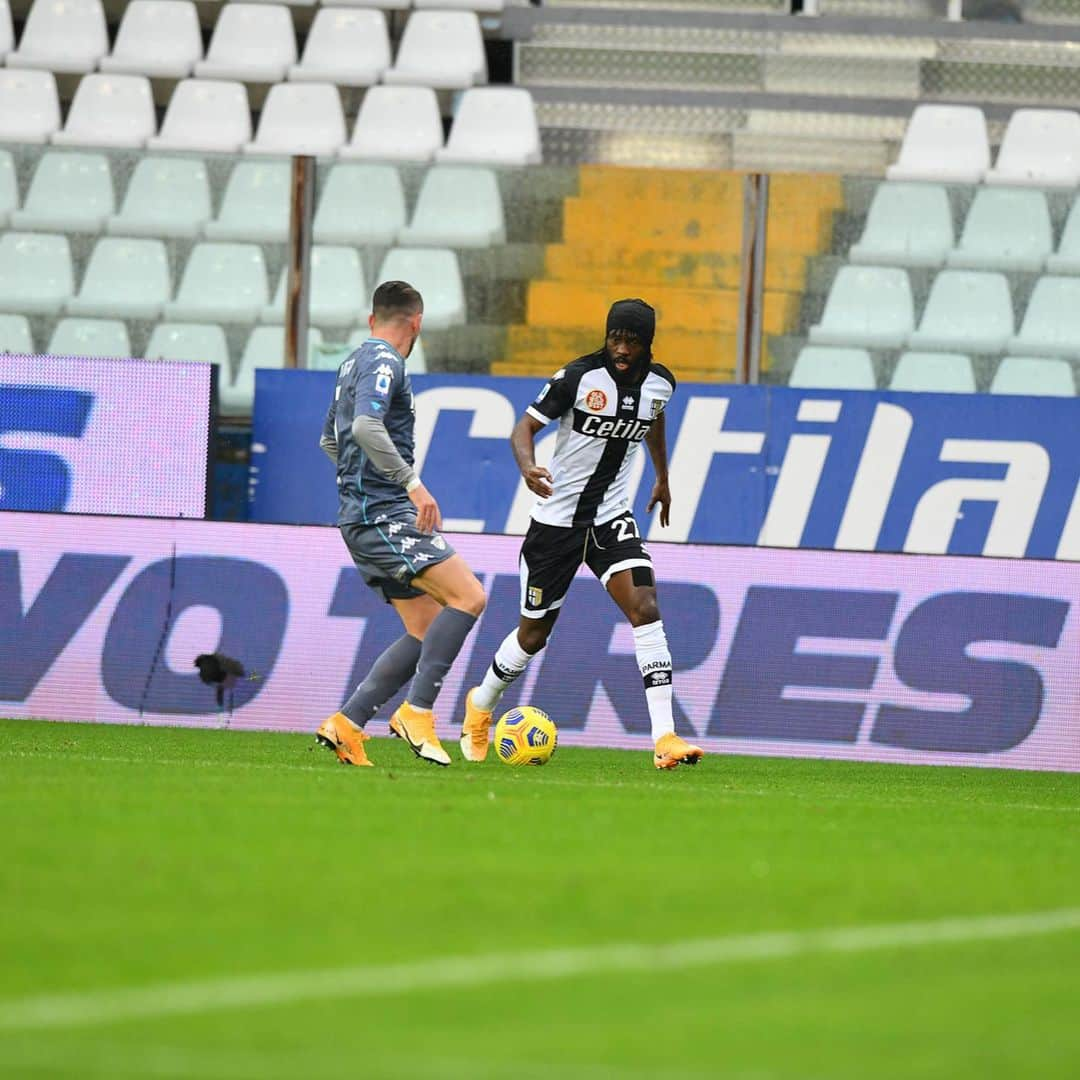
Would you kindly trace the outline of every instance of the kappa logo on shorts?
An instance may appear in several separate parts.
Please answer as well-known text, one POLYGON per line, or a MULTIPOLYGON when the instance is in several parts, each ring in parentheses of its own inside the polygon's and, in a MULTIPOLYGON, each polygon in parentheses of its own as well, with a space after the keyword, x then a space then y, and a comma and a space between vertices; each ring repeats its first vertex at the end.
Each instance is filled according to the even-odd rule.
POLYGON ((403 565, 395 570, 393 576, 400 581, 404 581, 407 577, 409 573, 409 568, 403 565))
POLYGON ((415 563, 425 563, 433 557, 425 553, 418 553, 414 558, 415 563))
POLYGON ((651 417, 655 418, 664 410, 666 402, 661 399, 653 399, 650 403, 650 409, 651 417))
POLYGON ((543 589, 538 587, 529 587, 527 590, 527 598, 528 602, 531 607, 541 607, 543 598, 543 589))
POLYGON ((401 542, 401 549, 402 553, 408 552, 410 550, 420 542, 418 539, 411 537, 404 537, 401 542))
POLYGON ((402 523, 398 522, 394 522, 389 526, 388 531, 391 536, 397 535, 404 527, 402 523))
POLYGON ((607 404, 607 397, 603 390, 598 389, 590 390, 586 397, 585 402, 586 406, 590 411, 599 412, 603 410, 607 404))

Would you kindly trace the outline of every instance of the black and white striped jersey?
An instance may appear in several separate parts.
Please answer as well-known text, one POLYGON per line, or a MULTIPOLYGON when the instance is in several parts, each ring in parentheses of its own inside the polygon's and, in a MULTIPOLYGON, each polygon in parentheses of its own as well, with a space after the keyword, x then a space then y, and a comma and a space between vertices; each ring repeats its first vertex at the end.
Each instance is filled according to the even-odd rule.
POLYGON ((636 387, 618 384, 606 366, 604 349, 576 360, 554 374, 526 412, 542 424, 558 419, 560 425, 550 469, 553 479, 553 494, 533 507, 532 519, 548 525, 573 526, 601 524, 630 509, 628 481, 634 456, 656 417, 660 415, 676 388, 675 378, 664 366, 652 361, 643 380, 636 387))

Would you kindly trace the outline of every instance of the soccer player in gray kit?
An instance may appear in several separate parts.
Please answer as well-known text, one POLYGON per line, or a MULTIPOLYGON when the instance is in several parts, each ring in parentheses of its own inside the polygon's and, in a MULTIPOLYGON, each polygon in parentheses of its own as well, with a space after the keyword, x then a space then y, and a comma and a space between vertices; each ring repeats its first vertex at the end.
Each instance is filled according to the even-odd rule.
POLYGON ((512 451, 528 488, 539 497, 521 551, 521 616, 518 627, 503 640, 481 685, 468 691, 461 743, 466 761, 481 761, 486 757, 493 710, 503 693, 547 643, 574 575, 584 561, 631 623, 650 718, 656 769, 698 763, 704 752, 675 733, 672 708, 672 661, 658 607, 652 563, 632 513, 628 492, 632 463, 642 440, 648 448, 657 477, 646 512, 659 504, 661 526, 668 525, 670 504, 664 410, 677 385, 674 376, 650 355, 655 329, 655 311, 641 299, 625 299, 613 304, 608 315, 604 348, 573 361, 553 375, 511 433, 512 451), (553 420, 560 425, 551 471, 535 463, 535 434, 553 420))
POLYGON ((405 281, 386 281, 375 290, 369 322, 371 336, 342 363, 320 443, 336 466, 339 500, 338 524, 350 555, 369 586, 380 592, 400 616, 406 633, 385 650, 340 710, 325 720, 315 736, 344 763, 368 767, 363 726, 411 677, 412 683, 407 699, 390 719, 390 732, 404 739, 419 758, 444 766, 451 763, 436 734, 433 707, 445 676, 485 605, 485 591, 467 564, 438 531, 441 526, 440 508, 414 471, 414 403, 406 361, 420 332, 424 306, 419 292, 405 281))

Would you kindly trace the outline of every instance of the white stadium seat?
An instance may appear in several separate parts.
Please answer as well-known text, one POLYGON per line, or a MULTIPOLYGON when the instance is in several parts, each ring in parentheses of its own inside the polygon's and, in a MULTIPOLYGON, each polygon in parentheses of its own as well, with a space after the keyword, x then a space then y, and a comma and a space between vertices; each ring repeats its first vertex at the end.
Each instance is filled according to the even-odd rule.
POLYGON ((107 159, 101 154, 58 151, 47 151, 38 161, 22 210, 11 213, 12 228, 58 232, 100 232, 106 219, 115 210, 113 184, 107 159))
POLYGON ((346 141, 346 129, 340 95, 336 86, 326 83, 279 83, 271 88, 261 112, 256 139, 243 147, 246 154, 334 156, 346 141))
POLYGON ((1008 342, 1007 351, 1014 355, 1053 357, 1080 357, 1080 277, 1045 276, 1038 280, 1028 302, 1019 333, 1008 342))
POLYGON ((74 281, 70 247, 66 236, 42 233, 35 234, 8 232, 0 236, 0 310, 16 313, 57 315, 74 293, 74 281))
POLYGON ((288 239, 291 187, 291 164, 287 161, 241 161, 235 165, 227 183, 218 217, 206 224, 204 232, 208 239, 265 242, 284 242, 288 239))
MULTIPOLYGON (((352 247, 313 245, 310 256, 309 322, 313 325, 329 328, 344 328, 354 324, 367 314, 369 297, 359 253, 352 247)), ((284 320, 288 267, 281 274, 273 302, 263 309, 261 322, 281 324, 284 320)))
POLYGON ((979 183, 990 166, 990 151, 985 116, 978 107, 957 105, 919 105, 914 110, 904 136, 898 161, 886 170, 888 180, 922 180, 959 183, 979 183))
POLYGON ((131 177, 120 212, 107 220, 106 231, 118 235, 161 237, 194 237, 200 234, 211 215, 210 190, 206 166, 202 160, 179 156, 159 157, 148 156, 140 158, 131 177))
POLYGON ((405 199, 401 180, 396 166, 380 163, 338 163, 330 169, 314 215, 313 236, 316 243, 365 245, 369 244, 392 245, 406 221, 405 199))
POLYGON ((0 139, 7 142, 46 143, 60 129, 61 119, 58 93, 54 74, 46 71, 6 71, 0 71, 0 139))
POLYGON ((1048 256, 1046 262, 1046 270, 1052 274, 1080 274, 1080 199, 1075 199, 1068 215, 1057 252, 1048 256))
POLYGON ((59 73, 91 73, 108 50, 108 38, 104 11, 100 0, 34 0, 25 24, 17 50, 7 56, 6 63, 9 68, 33 68, 59 73))
POLYGON ((11 153, 6 150, 0 150, 0 227, 9 223, 11 213, 18 208, 18 187, 14 160, 11 153))
POLYGON ((284 79, 289 68, 297 59, 296 41, 291 14, 285 6, 265 4, 229 3, 221 7, 205 59, 195 64, 194 73, 199 78, 274 83, 284 79))
POLYGON ((839 270, 828 295, 821 322, 809 329, 809 341, 816 345, 830 345, 893 348, 901 346, 914 327, 914 305, 907 271, 898 268, 845 266, 839 270))
POLYGON ((984 188, 977 191, 967 216, 959 244, 947 257, 949 267, 977 269, 1036 272, 1041 270, 1053 246, 1051 223, 1046 199, 1041 191, 1015 188, 984 188))
POLYGON ((424 299, 423 326, 432 330, 464 324, 466 317, 463 283, 456 254, 448 249, 394 248, 387 253, 381 265, 378 281, 405 280, 418 289, 424 299))
POLYGON ((313 81, 353 87, 367 87, 378 82, 391 63, 391 53, 386 17, 382 11, 328 7, 319 10, 309 31, 301 61, 289 67, 288 78, 292 81, 313 81))
POLYGON ((993 184, 1075 188, 1080 181, 1080 114, 1069 110, 1045 109, 1017 109, 1010 117, 994 167, 986 174, 986 183, 993 184))
POLYGON ((961 270, 943 270, 935 279, 918 329, 909 336, 908 343, 914 350, 989 353, 1002 352, 1014 332, 1014 317, 1008 281, 1002 273, 961 270))
POLYGON ((849 259, 853 263, 913 267, 939 267, 955 241, 952 216, 945 188, 939 184, 887 182, 880 185, 875 192, 861 238, 850 250, 849 259))
POLYGON ((463 92, 455 113, 446 147, 436 152, 436 159, 441 162, 513 165, 539 163, 542 157, 538 124, 531 95, 524 87, 474 87, 463 92))
POLYGON ((220 325, 192 323, 158 323, 152 332, 145 354, 145 359, 159 359, 214 363, 219 364, 223 369, 221 377, 225 381, 231 377, 227 341, 224 330, 220 325))
POLYGON ((13 50, 15 42, 12 18, 8 0, 0 0, 0 63, 13 50))
POLYGON ((59 145, 83 145, 103 147, 142 147, 157 129, 150 80, 140 75, 116 75, 96 73, 84 76, 78 85, 63 130, 52 135, 52 143, 59 145))
POLYGON ((0 353, 32 355, 36 352, 31 332, 29 321, 26 316, 18 315, 0 314, 0 353))
POLYGON ((56 324, 46 350, 47 355, 98 358, 129 358, 132 354, 129 336, 124 321, 112 319, 64 318, 56 324))
POLYGON ((350 142, 338 152, 341 158, 427 162, 443 147, 443 128, 435 91, 429 87, 374 86, 367 91, 361 105, 350 142))
POLYGON ((72 314, 155 320, 171 297, 172 287, 168 256, 162 240, 143 238, 106 237, 99 240, 94 248, 78 295, 67 304, 67 311, 72 314))
POLYGON ((968 355, 949 353, 906 352, 900 357, 888 385, 890 390, 944 393, 972 393, 976 391, 976 383, 971 359, 968 355))
POLYGON ((268 300, 267 274, 262 250, 258 245, 246 244, 203 242, 194 247, 185 267, 176 299, 164 307, 164 317, 169 320, 201 322, 253 323, 268 300))
POLYGON ((877 387, 871 358, 867 350, 856 348, 835 348, 810 345, 800 351, 788 381, 790 387, 836 389, 871 390, 877 387))
POLYGON ((147 140, 147 148, 209 152, 235 152, 251 139, 251 118, 246 89, 241 82, 195 79, 187 79, 178 83, 171 97, 159 134, 147 140))
POLYGON ((1075 397, 1076 389, 1072 368, 1067 360, 1030 357, 1008 356, 1001 360, 990 387, 990 393, 999 394, 1075 397))
POLYGON ((505 226, 502 202, 496 176, 492 170, 478 167, 434 166, 425 175, 411 222, 399 232, 399 241, 402 245, 461 247, 486 247, 505 242, 505 226))
POLYGON ((468 11, 415 11, 410 15, 393 64, 383 75, 383 82, 390 85, 429 86, 439 89, 462 89, 487 82, 487 66, 483 40, 476 14, 468 11))
POLYGON ((103 72, 142 74, 153 77, 184 78, 191 74, 194 64, 203 58, 203 45, 196 6, 191 0, 131 0, 124 12, 112 53, 101 60, 100 67, 103 72))

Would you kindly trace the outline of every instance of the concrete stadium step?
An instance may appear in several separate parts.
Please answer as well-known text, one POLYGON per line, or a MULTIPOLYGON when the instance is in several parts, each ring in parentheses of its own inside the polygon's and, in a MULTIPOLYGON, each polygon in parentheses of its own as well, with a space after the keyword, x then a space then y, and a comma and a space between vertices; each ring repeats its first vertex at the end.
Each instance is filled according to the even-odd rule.
MULTIPOLYGON (((529 285, 526 307, 526 322, 534 326, 590 328, 594 334, 603 325, 613 298, 638 295, 643 291, 636 282, 614 282, 598 285, 575 282, 535 281, 529 285)), ((733 333, 738 329, 738 290, 659 288, 649 289, 649 300, 656 309, 658 325, 733 333)), ((800 298, 796 293, 768 291, 764 295, 763 326, 766 333, 785 333, 797 324, 800 298)))
MULTIPOLYGON (((547 246, 544 267, 546 277, 557 280, 594 283, 607 280, 635 281, 643 288, 666 286, 693 288, 720 288, 737 289, 740 283, 741 253, 695 253, 677 252, 666 248, 640 249, 553 244, 547 246)), ((805 289, 807 255, 774 249, 771 243, 767 245, 765 286, 767 290, 801 292, 805 289)), ((775 243, 782 244, 785 238, 777 229, 775 243)))

